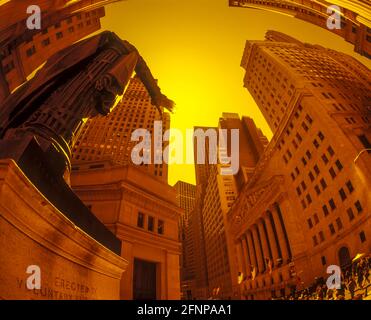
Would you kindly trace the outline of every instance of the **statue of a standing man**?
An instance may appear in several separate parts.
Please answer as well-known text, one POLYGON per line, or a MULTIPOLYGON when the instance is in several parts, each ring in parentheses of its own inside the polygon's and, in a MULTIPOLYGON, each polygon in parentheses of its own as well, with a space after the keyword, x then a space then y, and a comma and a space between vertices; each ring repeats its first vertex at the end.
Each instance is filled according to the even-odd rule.
POLYGON ((34 139, 42 149, 58 176, 70 171, 71 149, 82 126, 86 120, 99 114, 106 115, 114 108, 121 98, 130 79, 135 71, 147 89, 152 99, 152 103, 159 108, 164 107, 171 111, 174 103, 163 95, 145 62, 134 47, 127 42, 120 39, 112 32, 104 32, 98 35, 77 43, 59 52, 51 57, 33 79, 22 86, 6 100, 1 108, 0 115, 0 157, 4 157, 5 149, 11 142, 13 150, 16 144, 23 145, 25 140, 34 139))

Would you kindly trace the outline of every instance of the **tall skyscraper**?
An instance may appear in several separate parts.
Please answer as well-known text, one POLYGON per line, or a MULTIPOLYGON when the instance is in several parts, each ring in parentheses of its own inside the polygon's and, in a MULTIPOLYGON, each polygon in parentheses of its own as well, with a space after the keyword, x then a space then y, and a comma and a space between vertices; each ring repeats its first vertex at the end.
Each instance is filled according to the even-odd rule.
POLYGON ((176 197, 178 206, 184 209, 184 213, 181 218, 182 219, 181 224, 182 225, 187 225, 188 223, 190 213, 193 211, 195 202, 196 190, 195 186, 191 184, 182 181, 178 181, 174 186, 177 192, 177 196, 176 197))
MULTIPOLYGON (((17 25, 23 23, 31 14, 27 12, 27 8, 33 5, 37 5, 39 7, 42 14, 44 16, 53 12, 60 10, 68 4, 69 0, 25 0, 21 1, 5 1, 1 1, 0 6, 0 30, 5 34, 6 28, 12 29, 16 29, 17 25)), ((8 35, 12 33, 8 31, 8 35)), ((23 24, 26 26, 26 23, 23 24)), ((2 37, 5 37, 3 34, 2 37)))
POLYGON ((328 1, 308 1, 281 1, 273 0, 269 1, 249 0, 229 0, 230 7, 239 7, 271 11, 291 16, 305 21, 326 29, 340 36, 354 45, 354 50, 364 56, 371 57, 371 13, 370 4, 363 0, 347 1, 336 0, 328 1), (328 12, 328 8, 334 5, 339 6, 341 13, 340 29, 336 28, 330 29, 327 26, 328 18, 335 12, 331 10, 328 12))
POLYGON ((289 110, 305 92, 318 98, 324 103, 326 112, 346 112, 354 115, 360 112, 367 112, 369 105, 369 93, 371 72, 364 66, 352 57, 315 45, 303 44, 297 40, 293 41, 287 37, 288 42, 276 42, 275 39, 283 39, 282 33, 270 31, 266 34, 271 41, 247 41, 241 66, 247 71, 244 78, 244 85, 250 92, 263 114, 273 132, 277 131, 280 124, 284 124, 284 117, 290 114, 289 110))
POLYGON ((88 11, 92 11, 108 4, 124 0, 39 0, 23 0, 21 1, 0 1, 0 44, 2 46, 8 42, 12 41, 21 35, 26 36, 24 31, 30 31, 26 33, 37 33, 41 30, 27 28, 27 20, 31 17, 33 24, 36 21, 32 19, 39 12, 41 16, 41 25, 42 29, 48 26, 51 22, 56 23, 55 18, 61 20, 66 18, 71 15, 88 11))
POLYGON ((235 262, 242 277, 238 281, 242 298, 260 299, 286 295, 295 288, 300 289, 311 284, 316 277, 327 276, 326 272, 328 265, 338 265, 343 268, 349 265, 353 257, 360 252, 371 252, 371 217, 367 214, 371 209, 370 180, 370 98, 371 94, 370 71, 352 57, 315 45, 304 44, 278 33, 268 32, 269 41, 247 41, 241 64, 246 71, 244 81, 274 133, 273 137, 257 165, 249 181, 244 186, 232 209, 227 214, 228 232, 234 240, 235 262))
POLYGON ((178 206, 184 210, 184 211, 179 220, 179 238, 182 243, 182 254, 180 258, 180 267, 182 299, 192 300, 195 295, 195 281, 196 275, 194 247, 195 246, 194 239, 194 233, 191 227, 190 221, 192 212, 194 211, 196 196, 196 187, 193 185, 179 180, 174 186, 176 193, 176 198, 178 206))
POLYGON ((168 165, 164 162, 161 164, 154 164, 153 161, 155 149, 154 142, 154 120, 162 121, 162 135, 170 126, 170 118, 169 114, 164 112, 160 114, 157 108, 151 104, 151 99, 139 77, 135 76, 130 82, 121 102, 108 116, 101 117, 97 117, 87 122, 82 129, 79 137, 76 137, 76 141, 73 152, 73 165, 75 170, 82 165, 104 160, 109 160, 118 165, 134 165, 131 156, 132 149, 140 142, 131 140, 132 132, 137 129, 146 129, 150 133, 152 138, 151 153, 151 164, 144 164, 139 166, 162 181, 167 182, 168 172, 168 165))
POLYGON ((191 290, 192 297, 199 300, 202 299, 206 299, 210 297, 209 293, 208 282, 207 268, 206 257, 205 240, 204 233, 204 225, 202 213, 203 202, 205 191, 204 185, 196 184, 196 196, 194 209, 191 213, 189 220, 189 231, 191 234, 194 245, 193 248, 195 275, 195 281, 192 280, 185 284, 190 286, 191 290))
MULTIPOLYGON (((219 120, 218 129, 227 129, 229 142, 225 150, 220 150, 223 156, 231 155, 231 129, 239 129, 239 151, 237 149, 239 161, 239 172, 235 175, 221 175, 221 169, 226 166, 219 161, 215 164, 209 163, 205 165, 196 165, 196 178, 199 177, 197 183, 201 182, 202 196, 202 202, 200 208, 202 218, 203 234, 203 239, 205 248, 208 292, 209 296, 224 298, 234 298, 236 295, 232 286, 232 277, 230 261, 231 257, 228 248, 229 239, 225 231, 225 214, 226 214, 238 195, 240 186, 240 175, 243 179, 248 179, 248 171, 244 168, 254 168, 260 156, 264 149, 264 144, 268 142, 259 129, 255 127, 251 119, 243 116, 242 121, 237 114, 231 114, 225 113, 219 120)), ((195 144, 196 151, 199 141, 197 140, 195 144)), ((211 149, 205 151, 207 156, 211 149)), ((212 144, 209 148, 218 147, 212 144)), ((197 152, 195 152, 196 163, 197 161, 197 152)), ((214 139, 217 143, 219 139, 214 139)))

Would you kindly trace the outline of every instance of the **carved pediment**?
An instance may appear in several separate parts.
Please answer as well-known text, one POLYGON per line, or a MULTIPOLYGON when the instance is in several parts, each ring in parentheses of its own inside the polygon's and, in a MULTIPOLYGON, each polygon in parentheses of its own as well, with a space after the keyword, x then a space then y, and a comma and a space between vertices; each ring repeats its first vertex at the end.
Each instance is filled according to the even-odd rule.
POLYGON ((269 206, 270 202, 266 199, 272 199, 271 195, 277 192, 281 187, 284 181, 283 176, 273 176, 272 178, 260 184, 253 188, 244 187, 239 196, 234 204, 228 214, 228 219, 230 224, 232 228, 237 229, 241 225, 251 216, 254 209, 260 206, 264 202, 266 202, 265 206, 269 206))

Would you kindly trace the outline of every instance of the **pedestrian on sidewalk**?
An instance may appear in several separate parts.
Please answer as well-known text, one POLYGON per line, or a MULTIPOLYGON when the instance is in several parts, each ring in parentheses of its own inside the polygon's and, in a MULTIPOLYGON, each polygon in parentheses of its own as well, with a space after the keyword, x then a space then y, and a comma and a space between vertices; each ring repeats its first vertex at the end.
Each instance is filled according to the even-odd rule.
POLYGON ((367 284, 370 284, 369 275, 370 271, 367 266, 366 264, 366 267, 364 271, 364 282, 365 286, 367 281, 367 284))
POLYGON ((350 280, 348 284, 348 290, 349 290, 351 295, 351 299, 355 298, 354 297, 355 289, 356 287, 356 283, 354 279, 352 278, 354 277, 350 278, 350 280))
POLYGON ((358 286, 359 288, 363 288, 363 283, 364 275, 363 270, 364 269, 360 268, 358 270, 358 286))

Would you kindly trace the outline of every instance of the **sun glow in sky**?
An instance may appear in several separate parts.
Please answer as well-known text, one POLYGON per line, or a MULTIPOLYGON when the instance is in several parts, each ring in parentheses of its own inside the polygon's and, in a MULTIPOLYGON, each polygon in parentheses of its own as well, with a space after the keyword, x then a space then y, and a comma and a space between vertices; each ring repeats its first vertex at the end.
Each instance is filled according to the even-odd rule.
MULTIPOLYGON (((353 55, 370 68, 370 61, 353 52, 353 46, 347 43, 341 38, 321 28, 291 17, 271 12, 242 8, 229 8, 227 0, 129 0, 111 4, 106 7, 106 17, 102 19, 102 29, 112 31, 122 38, 127 40, 136 46, 158 80, 163 93, 177 103, 176 113, 171 116, 171 127, 183 130, 197 126, 217 126, 219 118, 223 112, 233 112, 252 117, 257 126, 261 128, 269 140, 273 135, 251 96, 243 86, 244 70, 239 66, 246 40, 263 40, 266 30, 274 30, 282 32, 308 43, 318 44, 353 55)), ((169 166, 169 184, 174 185, 179 179, 191 183, 195 182, 193 165, 174 165, 169 166)))

